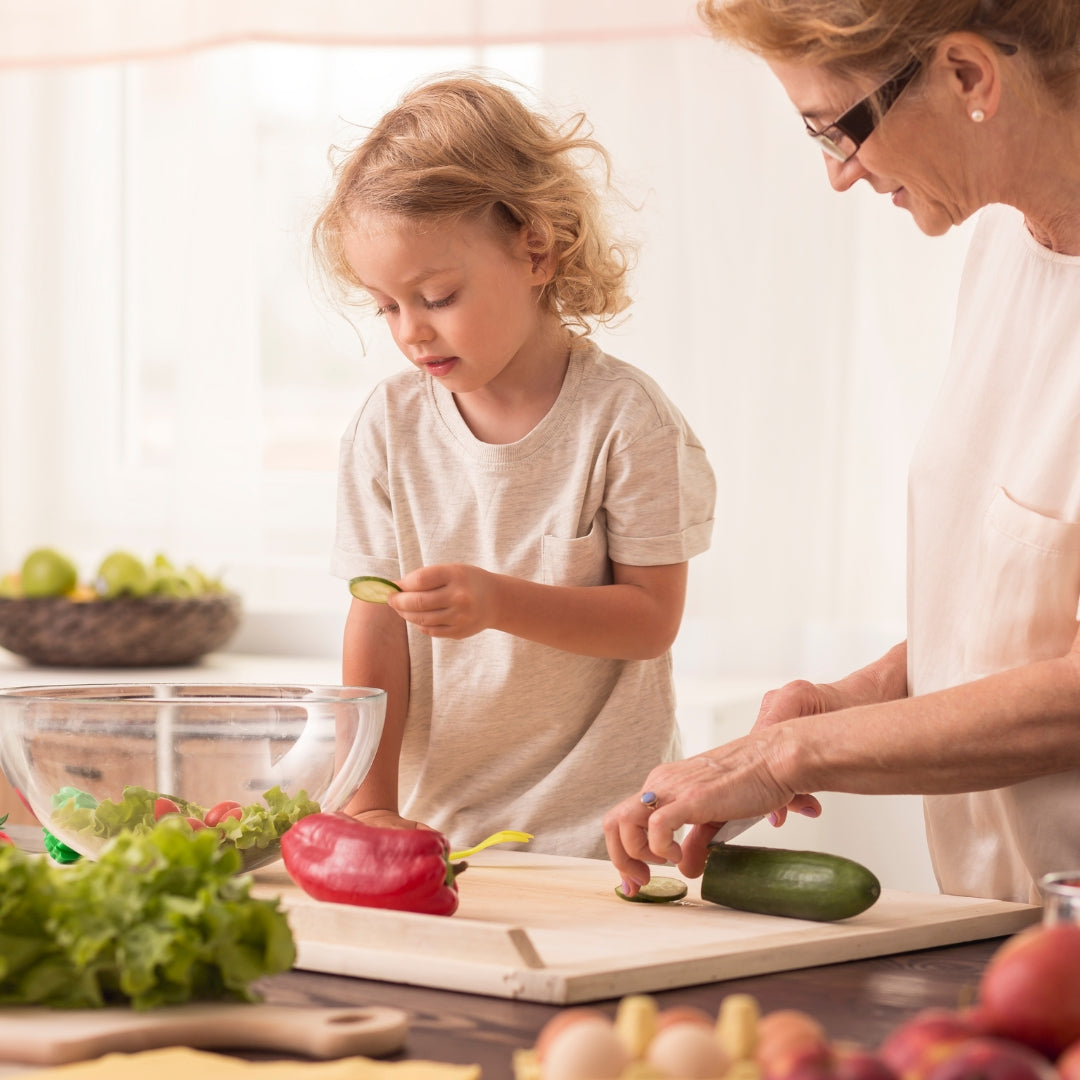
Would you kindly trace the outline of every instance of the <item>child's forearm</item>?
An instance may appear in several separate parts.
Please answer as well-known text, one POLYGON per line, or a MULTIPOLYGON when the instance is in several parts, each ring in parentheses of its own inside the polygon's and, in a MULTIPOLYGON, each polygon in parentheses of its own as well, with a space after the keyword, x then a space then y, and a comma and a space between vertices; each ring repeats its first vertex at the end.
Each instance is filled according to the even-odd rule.
POLYGON ((548 646, 583 655, 633 660, 654 658, 666 652, 674 642, 682 617, 686 591, 687 563, 660 566, 636 567, 615 564, 613 585, 585 587, 554 586, 498 575, 493 628, 548 646))
POLYGON ((346 807, 347 813, 356 814, 376 808, 398 812, 398 772, 401 747, 409 701, 409 654, 406 625, 387 608, 354 600, 345 627, 343 655, 343 685, 375 687, 387 691, 387 701, 383 729, 375 759, 361 786, 346 807))

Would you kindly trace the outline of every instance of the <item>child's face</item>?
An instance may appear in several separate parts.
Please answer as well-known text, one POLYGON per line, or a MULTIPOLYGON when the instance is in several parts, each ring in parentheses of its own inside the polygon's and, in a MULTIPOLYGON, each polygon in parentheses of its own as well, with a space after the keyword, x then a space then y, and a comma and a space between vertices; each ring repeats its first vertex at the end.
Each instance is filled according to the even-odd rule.
POLYGON ((466 393, 480 389, 502 376, 504 381, 516 370, 527 370, 551 345, 550 325, 554 317, 539 304, 540 291, 548 276, 542 262, 536 266, 526 247, 524 233, 513 237, 485 222, 417 226, 408 220, 389 217, 362 218, 356 231, 344 243, 349 263, 387 322, 395 343, 410 362, 440 380, 454 393, 466 393))

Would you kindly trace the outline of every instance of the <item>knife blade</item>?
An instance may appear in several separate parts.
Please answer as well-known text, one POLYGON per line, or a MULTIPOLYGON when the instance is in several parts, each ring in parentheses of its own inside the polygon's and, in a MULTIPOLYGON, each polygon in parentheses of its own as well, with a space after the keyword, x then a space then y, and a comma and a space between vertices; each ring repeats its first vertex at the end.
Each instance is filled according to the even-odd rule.
POLYGON ((741 819, 734 819, 726 822, 714 835, 710 843, 721 843, 729 841, 744 832, 764 819, 765 815, 758 815, 741 819))

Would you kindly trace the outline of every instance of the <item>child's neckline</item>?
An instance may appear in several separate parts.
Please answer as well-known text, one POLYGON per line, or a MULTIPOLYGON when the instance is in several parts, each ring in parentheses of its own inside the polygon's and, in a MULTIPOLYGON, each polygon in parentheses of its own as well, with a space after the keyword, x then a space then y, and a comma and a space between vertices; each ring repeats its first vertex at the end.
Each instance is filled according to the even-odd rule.
POLYGON ((545 415, 522 438, 506 443, 486 442, 476 436, 467 424, 458 407, 454 395, 437 381, 428 376, 428 389, 437 412, 451 434, 469 453, 473 458, 495 464, 505 464, 532 456, 550 441, 560 430, 580 388, 585 360, 595 347, 591 341, 576 343, 571 347, 566 371, 558 395, 545 415))

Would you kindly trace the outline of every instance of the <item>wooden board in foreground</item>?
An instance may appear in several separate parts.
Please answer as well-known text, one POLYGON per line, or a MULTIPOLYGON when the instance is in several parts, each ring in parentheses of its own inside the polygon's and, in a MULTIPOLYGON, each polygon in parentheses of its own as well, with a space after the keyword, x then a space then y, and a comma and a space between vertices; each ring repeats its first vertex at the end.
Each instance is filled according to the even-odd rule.
POLYGON ((385 1007, 335 1008, 272 1005, 263 1003, 214 1002, 167 1006, 142 1012, 123 1005, 101 1009, 58 1009, 21 1006, 0 1009, 0 1060, 41 1065, 61 1064, 94 1058, 107 1053, 133 1053, 169 1046, 183 1046, 219 1050, 269 1050, 322 1060, 356 1055, 381 1056, 400 1051, 406 1040, 408 1021, 404 1011, 385 1007))
POLYGON ((256 895, 281 897, 297 941, 299 969, 555 1004, 587 1002, 1007 935, 1039 920, 1038 906, 962 897, 884 891, 878 902, 865 913, 844 922, 819 923, 738 912, 699 900, 699 882, 689 881, 689 897, 673 904, 631 904, 615 896, 616 877, 609 862, 490 850, 474 858, 459 882, 461 906, 451 918, 322 903, 311 899, 291 883, 280 863, 257 874, 256 895))

